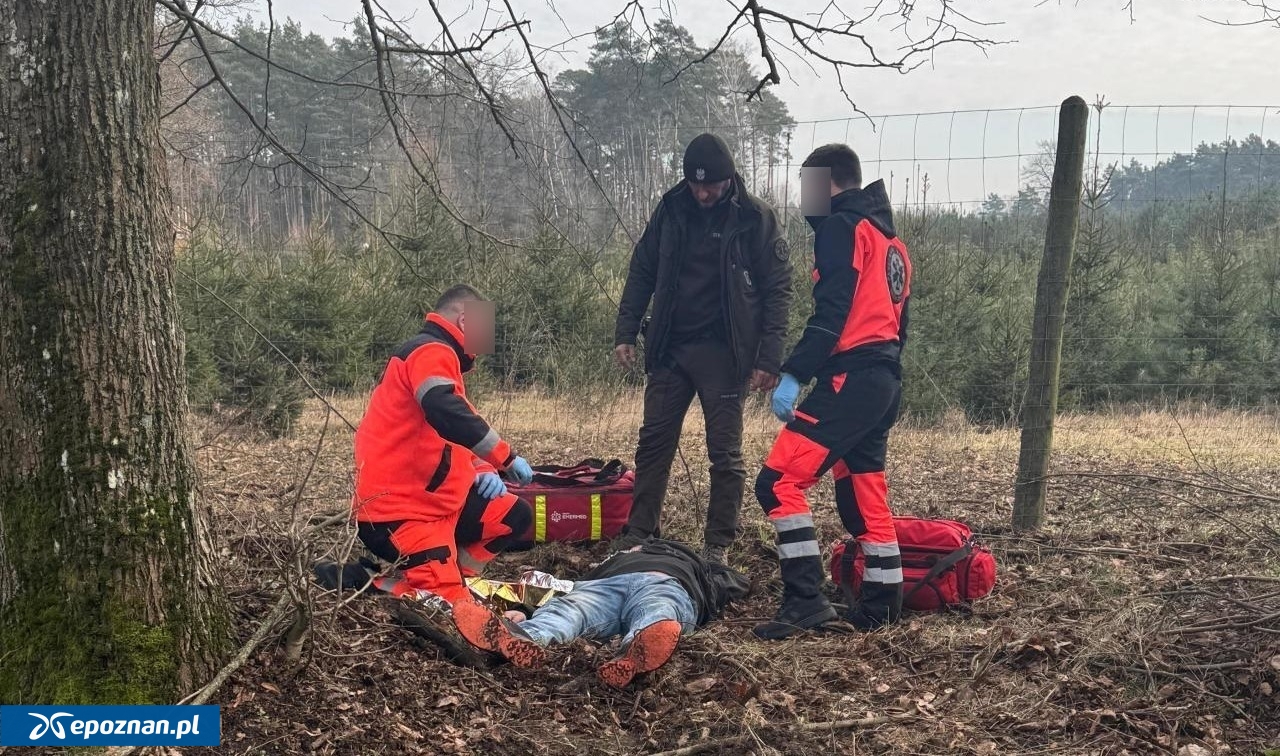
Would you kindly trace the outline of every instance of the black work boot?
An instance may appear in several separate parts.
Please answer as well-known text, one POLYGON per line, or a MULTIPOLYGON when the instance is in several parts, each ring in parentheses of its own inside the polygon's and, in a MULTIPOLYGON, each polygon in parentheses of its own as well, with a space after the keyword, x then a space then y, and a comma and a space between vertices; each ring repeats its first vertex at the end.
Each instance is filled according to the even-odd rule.
POLYGON ((756 626, 753 631, 758 638, 769 640, 782 640, 801 632, 818 627, 838 617, 837 613, 820 591, 823 580, 822 564, 820 557, 806 557, 780 559, 781 572, 784 585, 783 601, 773 620, 756 626))
POLYGON ((369 569, 367 562, 363 559, 358 563, 350 563, 346 564, 330 561, 318 561, 313 566, 313 571, 317 581, 323 588, 330 590, 360 591, 369 585, 377 573, 377 565, 373 564, 373 570, 369 569))
POLYGON ((861 585, 860 598, 844 615, 844 619, 859 629, 864 631, 873 630, 888 624, 897 622, 901 616, 903 593, 902 583, 889 584, 876 582, 863 581, 861 585))

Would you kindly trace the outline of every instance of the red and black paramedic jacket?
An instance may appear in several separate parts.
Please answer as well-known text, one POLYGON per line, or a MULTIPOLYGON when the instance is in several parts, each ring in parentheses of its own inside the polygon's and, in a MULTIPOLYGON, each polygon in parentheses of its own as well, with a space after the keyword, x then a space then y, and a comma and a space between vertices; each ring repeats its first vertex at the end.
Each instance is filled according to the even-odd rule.
POLYGON ((912 266, 906 248, 894 229, 891 208, 883 181, 876 181, 864 189, 848 189, 832 198, 831 215, 808 217, 815 230, 813 281, 814 310, 798 343, 781 368, 804 385, 819 375, 832 375, 845 372, 864 363, 887 360, 897 364, 906 339, 912 266))
POLYGON ((452 323, 432 313, 421 331, 398 349, 389 360, 355 436, 356 494, 354 503, 357 520, 378 522, 439 519, 460 511, 477 474, 489 465, 504 471, 516 457, 512 449, 480 415, 466 398, 462 375, 473 367, 474 358, 463 351, 463 334, 452 323))

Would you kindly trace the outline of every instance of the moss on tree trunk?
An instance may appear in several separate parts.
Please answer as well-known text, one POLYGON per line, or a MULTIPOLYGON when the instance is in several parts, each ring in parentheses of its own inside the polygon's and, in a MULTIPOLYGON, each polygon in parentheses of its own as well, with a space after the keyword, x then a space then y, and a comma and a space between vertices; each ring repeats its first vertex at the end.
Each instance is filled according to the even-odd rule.
POLYGON ((152 47, 154 5, 146 0, 96 0, 77 3, 4 3, 0 15, 7 54, 0 55, 0 306, 0 699, 8 703, 167 703, 207 679, 227 649, 227 613, 212 573, 205 519, 197 504, 193 454, 187 434, 182 341, 173 292, 173 238, 165 217, 167 193, 158 136, 159 85, 152 47))

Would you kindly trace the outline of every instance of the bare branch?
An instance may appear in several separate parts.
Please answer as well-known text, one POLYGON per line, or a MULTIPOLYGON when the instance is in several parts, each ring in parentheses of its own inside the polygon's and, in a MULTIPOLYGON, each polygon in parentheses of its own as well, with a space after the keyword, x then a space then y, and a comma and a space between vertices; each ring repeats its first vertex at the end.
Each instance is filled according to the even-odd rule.
MULTIPOLYGON (((347 88, 375 92, 380 92, 377 86, 343 79, 325 79, 316 77, 272 59, 263 53, 246 46, 226 32, 196 17, 193 11, 186 8, 185 0, 156 0, 157 4, 188 22, 192 30, 199 28, 203 36, 214 38, 231 45, 235 49, 248 55, 278 71, 310 83, 326 87, 347 88)), ((207 44, 201 46, 201 54, 190 60, 207 61, 211 63, 216 54, 207 44)), ((194 35, 187 39, 194 41, 194 35)))
POLYGON ((718 52, 734 32, 738 22, 748 10, 748 6, 743 6, 729 24, 719 40, 700 57, 691 61, 680 68, 669 78, 663 82, 664 86, 673 83, 684 73, 693 67, 704 63, 718 52))
POLYGON ((169 117, 186 106, 205 89, 216 82, 216 79, 211 78, 203 83, 193 87, 192 91, 188 93, 186 97, 161 116, 161 121, 169 117))
MULTIPOLYGON (((451 218, 464 227, 501 246, 516 246, 512 242, 499 238, 468 221, 445 198, 439 179, 430 163, 429 153, 421 144, 411 126, 405 123, 402 131, 403 117, 392 95, 393 89, 389 88, 389 72, 378 34, 379 27, 373 11, 371 0, 361 0, 370 28, 371 43, 374 47, 382 105, 396 141, 408 161, 411 168, 423 183, 432 188, 441 206, 451 218), (404 131, 412 138, 418 148, 417 152, 426 157, 431 171, 430 175, 420 166, 415 158, 415 153, 406 140, 404 131)), ((514 137, 504 128, 506 132, 514 147, 514 137)))
MULTIPOLYGON (((474 84, 487 102, 495 122, 507 137, 513 152, 519 154, 515 138, 508 127, 499 107, 493 95, 480 79, 471 65, 464 55, 459 54, 457 59, 470 76, 474 84)), ((436 16, 444 31, 444 35, 457 53, 460 49, 453 37, 450 27, 440 11, 436 0, 428 0, 429 4, 436 16)), ((514 28, 523 35, 523 31, 518 22, 514 28)))
POLYGON ((928 31, 922 38, 912 40, 906 26, 918 14, 913 1, 901 0, 895 10, 881 13, 886 0, 876 0, 860 18, 850 15, 833 0, 810 20, 794 16, 756 0, 739 0, 734 5, 736 12, 717 41, 699 57, 684 65, 664 83, 671 83, 694 66, 705 63, 725 47, 748 17, 760 55, 768 69, 753 87, 742 92, 749 101, 759 98, 765 87, 782 83, 780 53, 787 52, 801 59, 811 58, 831 66, 841 93, 856 111, 861 112, 845 86, 844 75, 850 69, 885 68, 905 73, 928 61, 934 51, 945 45, 960 43, 985 48, 1000 42, 961 31, 960 24, 978 27, 995 25, 975 20, 954 8, 953 0, 943 0, 937 18, 924 18, 928 31), (860 30, 878 17, 884 19, 896 17, 901 21, 889 30, 907 37, 908 43, 897 48, 896 55, 887 56, 860 30), (826 52, 827 45, 854 42, 857 54, 837 54, 826 52), (785 29, 786 35, 776 36, 770 32, 772 28, 785 29))
MULTIPOLYGON (((296 152, 288 148, 258 120, 252 111, 236 94, 226 81, 205 40, 199 24, 192 24, 193 39, 207 60, 213 78, 236 107, 241 111, 261 137, 291 162, 296 165, 328 192, 342 203, 361 221, 381 237, 401 260, 409 272, 425 284, 434 288, 434 284, 424 278, 407 260, 391 235, 372 220, 355 202, 344 188, 315 170, 296 152)), ((185 5, 185 0, 156 0, 161 4, 194 19, 185 5)))
MULTIPOLYGON (((587 161, 567 125, 563 111, 550 86, 549 78, 541 68, 526 35, 521 27, 516 29, 523 41, 530 63, 561 128, 562 132, 568 141, 580 163, 586 170, 592 182, 615 216, 621 222, 622 218, 608 193, 601 184, 595 171, 587 161)), ((513 20, 517 17, 509 0, 502 0, 513 20)), ((634 245, 636 238, 624 222, 623 227, 634 245)))
POLYGON ((755 28, 760 45, 761 53, 769 66, 769 73, 762 77, 756 88, 746 95, 749 101, 759 96, 764 87, 769 84, 780 84, 780 79, 777 68, 777 62, 769 48, 761 14, 762 10, 758 4, 757 0, 748 0, 746 7, 751 10, 753 27, 755 28))
MULTIPOLYGON (((1217 25, 1232 27, 1256 26, 1260 25, 1280 27, 1280 5, 1273 5, 1271 0, 1238 0, 1245 5, 1258 11, 1259 15, 1257 19, 1249 21, 1227 21, 1201 16, 1201 18, 1217 25)), ((1129 0, 1131 5, 1134 0, 1129 0)))
POLYGON ((482 38, 476 35, 477 42, 469 46, 455 48, 448 50, 440 50, 414 46, 407 46, 385 45, 382 48, 384 52, 416 55, 446 57, 453 56, 463 53, 470 53, 479 52, 497 35, 524 25, 528 25, 529 21, 519 21, 492 29, 482 38))

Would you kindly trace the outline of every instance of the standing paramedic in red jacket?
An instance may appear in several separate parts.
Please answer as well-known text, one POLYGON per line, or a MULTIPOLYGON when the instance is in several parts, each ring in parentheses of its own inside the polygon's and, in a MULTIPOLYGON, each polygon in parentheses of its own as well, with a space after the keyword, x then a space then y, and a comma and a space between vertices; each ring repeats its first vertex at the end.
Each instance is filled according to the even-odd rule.
POLYGON ((466 400, 463 375, 473 367, 475 351, 487 351, 492 340, 492 306, 470 287, 458 284, 441 295, 422 330, 391 356, 355 436, 356 492, 353 504, 359 537, 374 554, 401 567, 403 579, 385 587, 398 595, 427 590, 451 604, 470 595, 462 580, 463 573, 474 574, 481 565, 527 528, 532 518, 529 505, 507 492, 497 472, 502 471, 524 484, 532 480, 532 470, 466 400), (466 338, 468 314, 472 320, 472 337, 466 338))
POLYGON ((783 375, 772 397, 773 412, 785 423, 756 481, 756 496, 777 533, 777 548, 784 588, 782 604, 775 618, 754 628, 760 638, 780 639, 835 619, 837 614, 821 592, 825 572, 805 491, 830 469, 834 474, 837 510, 845 527, 857 540, 867 561, 859 604, 850 607, 845 619, 865 631, 899 620, 902 601, 901 558, 889 507, 884 469, 888 432, 897 419, 901 395, 900 353, 906 338, 911 271, 907 249, 894 230, 890 204, 882 180, 862 189, 860 160, 847 145, 833 144, 817 148, 802 164, 803 210, 815 231, 813 311, 801 338, 782 367, 783 375), (816 379, 816 385, 798 408, 794 406, 801 387, 816 379))

